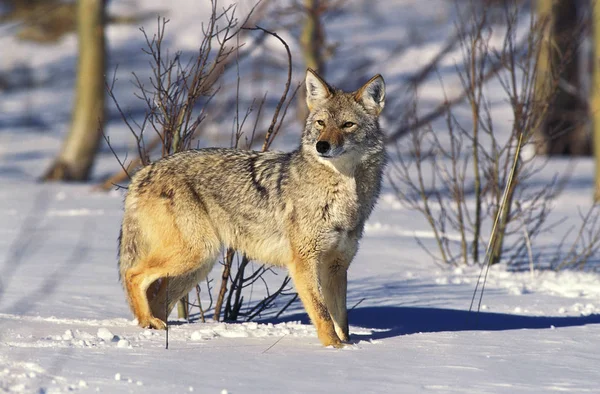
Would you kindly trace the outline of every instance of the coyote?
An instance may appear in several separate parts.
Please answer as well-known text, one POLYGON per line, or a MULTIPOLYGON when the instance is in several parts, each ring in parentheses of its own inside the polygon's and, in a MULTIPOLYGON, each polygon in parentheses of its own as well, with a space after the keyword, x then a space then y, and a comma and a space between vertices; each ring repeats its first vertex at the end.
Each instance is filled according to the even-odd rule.
POLYGON ((119 270, 129 304, 140 326, 165 329, 168 315, 178 300, 208 275, 224 246, 233 248, 253 259, 288 269, 297 291, 323 345, 340 347, 349 340, 346 300, 348 268, 357 251, 365 223, 373 208, 380 191, 386 155, 378 117, 384 106, 385 87, 383 78, 378 74, 353 93, 334 89, 309 68, 305 79, 309 112, 299 148, 292 152, 261 152, 215 148, 184 151, 157 161, 143 168, 134 176, 128 189, 119 243, 119 270))

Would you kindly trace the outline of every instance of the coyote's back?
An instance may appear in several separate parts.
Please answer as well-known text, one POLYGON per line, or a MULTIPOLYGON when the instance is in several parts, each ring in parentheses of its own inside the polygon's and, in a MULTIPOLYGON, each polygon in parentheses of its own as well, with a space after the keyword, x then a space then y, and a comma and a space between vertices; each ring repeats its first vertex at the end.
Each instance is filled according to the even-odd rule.
POLYGON ((385 153, 378 117, 384 102, 384 84, 381 76, 376 76, 356 92, 348 93, 333 89, 309 69, 306 80, 307 102, 310 110, 299 148, 291 153, 250 151, 214 148, 182 152, 148 165, 135 175, 128 190, 121 233, 119 270, 131 308, 141 327, 164 328, 168 313, 177 301, 209 273, 224 246, 232 247, 253 259, 288 268, 300 297, 324 345, 340 346, 349 339, 346 305, 347 270, 357 250, 365 223, 372 210, 380 190, 385 153))

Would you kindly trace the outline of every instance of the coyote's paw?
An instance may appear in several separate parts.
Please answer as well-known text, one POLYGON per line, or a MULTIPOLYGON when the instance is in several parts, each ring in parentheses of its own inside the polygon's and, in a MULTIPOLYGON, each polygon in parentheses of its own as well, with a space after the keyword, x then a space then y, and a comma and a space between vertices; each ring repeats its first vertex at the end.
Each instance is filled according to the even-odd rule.
POLYGON ((349 342, 350 338, 349 335, 349 331, 347 327, 344 329, 340 329, 340 328, 336 326, 335 329, 336 333, 341 341, 344 342, 349 342))
POLYGON ((162 330, 166 329, 166 323, 159 319, 155 317, 151 317, 144 321, 140 321, 139 325, 144 328, 150 328, 155 329, 162 330))
POLYGON ((339 340, 336 341, 331 341, 333 342, 326 346, 333 346, 335 348, 342 348, 346 345, 339 340))
POLYGON ((321 340, 322 345, 326 347, 331 346, 335 348, 340 348, 344 347, 344 345, 337 336, 333 337, 323 338, 321 340))

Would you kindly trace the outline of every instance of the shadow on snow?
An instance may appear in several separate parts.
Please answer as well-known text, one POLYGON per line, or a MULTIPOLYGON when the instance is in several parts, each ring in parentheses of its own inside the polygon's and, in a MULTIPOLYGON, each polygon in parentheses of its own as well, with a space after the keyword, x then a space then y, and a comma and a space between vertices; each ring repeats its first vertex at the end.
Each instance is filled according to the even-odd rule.
MULTIPOLYGON (((553 326, 557 328, 579 326, 591 324, 600 324, 600 314, 574 317, 546 316, 529 316, 483 312, 478 313, 461 310, 424 307, 402 307, 387 306, 383 307, 362 307, 349 311, 349 319, 351 326, 356 326, 374 329, 377 330, 368 335, 352 334, 352 340, 384 339, 404 335, 419 333, 470 331, 498 331, 528 329, 549 329, 553 326)), ((288 321, 299 321, 309 325, 309 318, 304 312, 276 319, 269 319, 262 322, 278 323, 288 321)))

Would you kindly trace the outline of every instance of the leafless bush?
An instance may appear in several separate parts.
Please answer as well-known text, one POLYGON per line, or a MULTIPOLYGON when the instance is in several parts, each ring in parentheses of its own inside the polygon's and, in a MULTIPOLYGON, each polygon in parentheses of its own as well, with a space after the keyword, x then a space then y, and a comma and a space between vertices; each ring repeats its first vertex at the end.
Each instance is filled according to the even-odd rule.
POLYGON ((450 106, 457 101, 446 97, 443 106, 446 127, 444 132, 435 132, 430 125, 421 123, 416 115, 416 105, 407 123, 418 127, 412 128, 408 139, 397 143, 398 158, 393 164, 391 180, 399 198, 407 206, 422 213, 432 229, 439 253, 435 258, 451 264, 482 264, 481 245, 488 244, 490 265, 499 262, 505 250, 512 250, 517 255, 527 253, 527 243, 523 233, 527 232, 529 241, 547 228, 547 219, 553 199, 560 190, 561 183, 557 179, 549 185, 534 187, 531 181, 544 165, 540 159, 530 158, 520 154, 522 147, 529 143, 533 132, 539 125, 547 109, 547 102, 536 101, 534 91, 540 44, 540 24, 546 23, 530 17, 528 32, 521 37, 517 34, 519 7, 506 1, 503 27, 492 28, 488 22, 486 12, 476 12, 472 9, 463 15, 457 26, 463 63, 455 67, 464 91, 460 96, 466 100, 471 121, 466 121, 457 115, 458 109, 450 106), (488 94, 486 87, 490 82, 499 86, 504 99, 510 103, 512 122, 509 134, 499 132, 498 119, 493 119, 493 108, 496 103, 488 94), (493 235, 485 242, 491 228, 493 235))
MULTIPOLYGON (((106 181, 102 187, 108 188, 120 181, 124 181, 140 166, 146 165, 159 158, 189 149, 202 132, 202 122, 213 98, 218 93, 217 84, 227 65, 236 64, 238 68, 237 100, 232 146, 239 149, 242 137, 246 138, 246 148, 250 147, 256 135, 264 135, 262 151, 268 150, 279 131, 288 108, 298 88, 290 96, 291 72, 291 55, 286 43, 276 34, 258 27, 253 27, 260 13, 255 8, 242 23, 235 16, 235 5, 219 9, 216 1, 212 1, 212 13, 208 22, 203 28, 203 37, 196 55, 187 60, 180 52, 170 56, 164 46, 165 35, 168 19, 158 18, 157 33, 152 35, 141 29, 146 41, 145 53, 149 56, 152 69, 151 76, 146 80, 133 73, 133 82, 137 90, 136 97, 142 101, 146 109, 143 119, 139 122, 125 113, 114 93, 115 77, 107 87, 108 92, 137 145, 137 158, 129 161, 120 159, 113 150, 122 170, 106 181), (289 64, 287 81, 282 95, 274 111, 271 123, 266 133, 257 133, 265 100, 253 103, 244 114, 240 115, 239 63, 241 59, 241 34, 252 30, 258 30, 276 37, 286 46, 289 64), (254 122, 250 122, 250 117, 254 114, 254 122)), ((273 306, 276 297, 289 294, 292 300, 296 298, 290 289, 290 279, 286 276, 274 292, 269 289, 265 275, 274 271, 262 265, 248 275, 246 268, 251 264, 246 256, 237 259, 237 266, 232 265, 236 255, 233 250, 227 250, 224 257, 222 280, 216 296, 213 301, 211 279, 206 282, 209 304, 203 304, 200 296, 202 285, 196 286, 196 303, 191 303, 188 296, 179 302, 179 317, 188 318, 192 307, 198 308, 201 321, 215 304, 213 318, 220 321, 224 305, 224 320, 252 319, 273 306), (256 282, 264 283, 267 297, 252 304, 252 290, 256 282), (244 295, 247 290, 251 291, 246 300, 244 295)), ((110 148, 109 138, 105 137, 110 148)))
POLYGON ((581 223, 578 227, 574 227, 569 230, 557 246, 553 258, 550 263, 549 267, 556 270, 567 269, 584 269, 593 256, 598 253, 598 248, 600 245, 600 204, 594 204, 585 212, 578 210, 578 213, 581 223), (566 241, 573 230, 578 231, 570 245, 566 241))
MULTIPOLYGON (((221 289, 223 289, 223 283, 229 283, 229 288, 224 292, 219 294, 222 307, 215 307, 215 320, 232 321, 244 320, 248 321, 261 316, 262 313, 271 309, 276 305, 275 300, 279 298, 287 298, 284 305, 278 310, 277 316, 287 309, 297 298, 297 294, 292 289, 290 283, 291 279, 287 274, 273 293, 265 281, 265 274, 278 275, 269 266, 262 265, 249 274, 246 271, 251 261, 245 256, 238 256, 235 270, 226 264, 231 260, 226 257, 223 273, 227 272, 227 278, 223 276, 221 289), (252 289, 256 282, 263 282, 267 295, 257 302, 252 304, 252 289), (244 299, 244 294, 248 294, 250 299, 244 299), (223 313, 222 320, 220 316, 221 309, 223 313), (246 289, 250 288, 249 295, 246 289)), ((226 256, 234 256, 233 252, 226 256)))
MULTIPOLYGON (((291 291, 289 276, 285 277, 275 292, 270 292, 265 280, 264 275, 268 273, 275 274, 271 269, 263 265, 246 276, 246 270, 250 262, 247 256, 238 256, 237 263, 234 270, 233 262, 236 255, 234 250, 228 249, 225 254, 220 288, 216 302, 214 316, 215 320, 221 320, 221 312, 223 311, 222 321, 235 321, 241 318, 249 321, 274 306, 275 299, 280 296, 291 296, 291 301, 287 302, 279 314, 288 307, 298 296, 291 291), (252 290, 255 283, 260 280, 265 284, 267 296, 253 306, 250 306, 250 300, 244 300, 242 290, 248 287, 252 290), (247 308, 242 309, 245 303, 247 308)), ((288 109, 301 85, 297 86, 292 95, 288 99, 292 76, 292 57, 288 44, 277 34, 259 27, 247 29, 250 30, 257 30, 277 38, 285 47, 288 59, 288 68, 287 79, 283 94, 277 104, 263 142, 261 151, 267 151, 281 128, 288 109)), ((251 107, 242 118, 237 109, 235 127, 232 137, 232 146, 238 149, 246 120, 252 109, 251 107)), ((264 99, 259 106, 254 127, 249 134, 251 138, 246 144, 249 148, 256 133, 256 127, 264 103, 264 99)), ((238 79, 238 92, 239 90, 239 77, 238 79)))
MULTIPOLYGON (((235 6, 231 5, 221 10, 215 0, 211 2, 212 10, 208 23, 203 28, 203 36, 197 54, 189 59, 185 59, 180 51, 171 56, 163 46, 168 19, 158 17, 157 32, 151 36, 142 28, 140 29, 145 38, 146 48, 142 49, 149 58, 152 70, 151 76, 146 80, 133 73, 136 96, 147 107, 141 123, 127 115, 120 105, 114 93, 115 76, 107 87, 108 93, 136 142, 138 153, 138 158, 127 163, 114 154, 120 164, 122 171, 105 182, 103 188, 109 188, 115 183, 131 177, 131 171, 151 163, 155 151, 159 150, 161 158, 191 148, 192 141, 200 131, 200 125, 205 118, 205 112, 210 101, 216 93, 215 84, 222 74, 228 58, 238 50, 239 46, 234 40, 240 32, 245 22, 240 24, 235 16, 235 6), (155 134, 153 139, 148 140, 147 132, 155 134)), ((178 305, 179 317, 188 318, 189 312, 186 305, 189 301, 187 297, 178 305)), ((105 136, 107 142, 112 151, 109 139, 105 136)))
POLYGON ((111 83, 107 85, 107 90, 122 119, 135 139, 138 150, 138 157, 126 163, 118 158, 122 170, 105 181, 101 187, 106 190, 118 183, 127 180, 135 169, 149 163, 154 159, 153 154, 158 151, 162 157, 191 148, 192 141, 197 138, 202 130, 200 126, 205 119, 206 111, 211 100, 217 92, 217 83, 228 65, 234 60, 240 49, 238 38, 244 27, 254 24, 261 14, 261 3, 253 8, 246 19, 240 22, 235 15, 236 9, 234 4, 220 10, 216 0, 211 0, 212 10, 208 23, 203 26, 203 36, 196 56, 186 59, 180 51, 172 55, 163 47, 166 28, 169 20, 158 17, 157 32, 150 37, 143 28, 140 29, 146 41, 144 52, 148 55, 153 74, 148 79, 144 79, 133 73, 133 84, 137 91, 136 97, 142 101, 146 109, 143 119, 138 121, 131 117, 120 106, 114 92, 114 86, 117 81, 113 75, 111 83))
MULTIPOLYGON (((400 200, 408 207, 423 214, 431 228, 439 252, 434 254, 419 240, 424 249, 436 260, 451 264, 496 264, 504 256, 510 267, 522 270, 524 260, 530 268, 582 268, 592 257, 600 242, 600 214, 596 205, 579 214, 582 223, 567 233, 550 260, 534 262, 540 255, 531 249, 537 235, 555 227, 558 223, 548 220, 555 198, 565 186, 569 174, 557 175, 547 184, 536 184, 536 177, 545 166, 545 160, 522 154, 521 148, 537 143, 531 139, 547 115, 550 99, 560 85, 560 66, 552 71, 555 77, 550 84, 545 74, 543 86, 537 78, 541 53, 541 36, 547 21, 530 16, 528 31, 519 38, 516 31, 520 23, 517 2, 505 2, 502 28, 498 27, 497 11, 495 31, 488 22, 485 10, 473 8, 463 15, 457 26, 463 62, 455 68, 464 90, 452 98, 445 97, 444 102, 420 119, 417 115, 417 98, 407 117, 387 141, 396 143, 398 155, 389 176, 400 200), (499 86, 504 100, 510 104, 512 123, 510 133, 500 132, 493 108, 499 99, 492 99, 489 84, 499 86), (444 132, 434 131, 430 123, 441 116, 445 117, 444 132), (469 113, 469 120, 459 117, 460 113, 469 113), (504 31, 501 44, 497 44, 500 31, 504 31), (481 254, 482 246, 487 244, 486 255, 481 254), (405 142, 397 139, 404 135, 409 135, 405 142), (574 240, 569 239, 574 229, 574 240), (466 101, 466 106, 457 106, 466 101)), ((566 64, 570 61, 566 53, 560 62, 566 64)))

